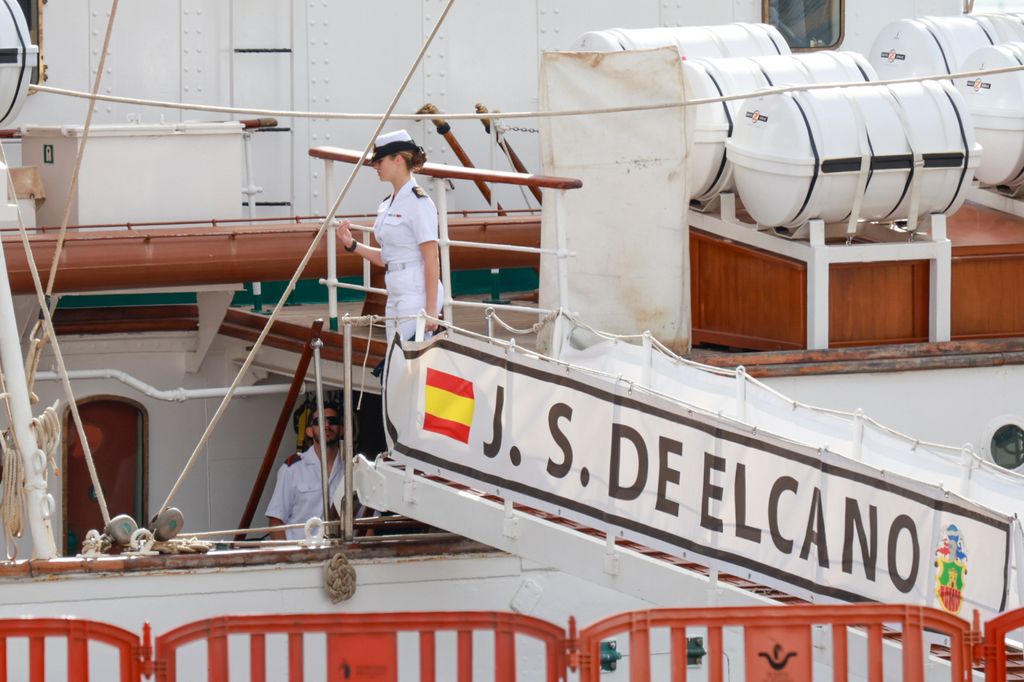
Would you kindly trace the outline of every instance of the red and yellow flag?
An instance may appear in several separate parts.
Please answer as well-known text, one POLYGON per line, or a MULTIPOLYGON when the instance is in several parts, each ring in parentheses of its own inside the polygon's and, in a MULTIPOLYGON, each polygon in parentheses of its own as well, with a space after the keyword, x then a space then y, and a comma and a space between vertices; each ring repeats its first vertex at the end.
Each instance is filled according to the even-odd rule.
POLYGON ((472 382, 451 374, 428 368, 425 387, 425 413, 423 426, 424 430, 444 435, 464 443, 468 443, 474 408, 474 395, 472 382))

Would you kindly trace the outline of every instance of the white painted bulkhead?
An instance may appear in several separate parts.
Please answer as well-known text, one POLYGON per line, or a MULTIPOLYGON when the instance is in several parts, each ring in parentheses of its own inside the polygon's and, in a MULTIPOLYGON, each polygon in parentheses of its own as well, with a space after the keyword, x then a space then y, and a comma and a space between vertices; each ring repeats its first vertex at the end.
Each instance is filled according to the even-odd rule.
MULTIPOLYGON (((222 3, 182 0, 156 4, 126 0, 119 5, 101 89, 101 94, 242 107, 340 112, 382 112, 445 3, 441 0, 408 0, 401 2, 294 2, 283 0, 232 0, 222 3)), ((636 0, 626 3, 609 0, 458 1, 395 111, 410 114, 429 101, 446 113, 471 112, 478 101, 493 110, 526 111, 538 109, 538 64, 543 51, 567 49, 580 34, 593 30, 761 21, 762 1, 636 0)), ((323 163, 308 158, 308 148, 320 145, 362 148, 374 123, 282 118, 277 131, 254 134, 255 184, 263 187, 256 216, 306 215, 325 210, 323 163)), ((41 5, 47 85, 85 91, 91 87, 107 23, 110 0, 41 5)), ((910 16, 961 13, 961 0, 846 1, 842 49, 866 51, 880 28, 891 20, 910 16)), ((110 124, 227 120, 229 115, 99 102, 93 123, 110 124)), ((16 125, 81 125, 86 111, 84 101, 49 95, 29 96, 16 125)), ((480 167, 507 168, 507 163, 476 121, 457 121, 452 128, 473 161, 480 167)), ((508 122, 527 131, 509 130, 507 138, 529 169, 539 173, 542 163, 535 119, 508 122)), ((428 122, 391 125, 408 128, 436 162, 457 163, 452 152, 428 122)), ((342 213, 373 210, 384 192, 371 174, 362 174, 342 213)), ((483 200, 468 182, 454 191, 448 203, 453 210, 485 208, 483 200)), ((527 205, 518 188, 499 188, 494 197, 509 208, 527 205)), ((347 173, 335 173, 332 193, 340 187, 347 173)))

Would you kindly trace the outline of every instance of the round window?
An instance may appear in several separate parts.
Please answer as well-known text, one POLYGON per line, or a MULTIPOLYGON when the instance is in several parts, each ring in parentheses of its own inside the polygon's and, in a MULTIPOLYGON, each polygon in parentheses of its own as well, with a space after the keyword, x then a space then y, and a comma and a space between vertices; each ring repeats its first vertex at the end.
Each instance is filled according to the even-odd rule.
POLYGON ((998 465, 1007 469, 1015 470, 1024 464, 1024 429, 1016 423, 1011 423, 1003 425, 996 429, 991 438, 989 448, 992 459, 998 465))

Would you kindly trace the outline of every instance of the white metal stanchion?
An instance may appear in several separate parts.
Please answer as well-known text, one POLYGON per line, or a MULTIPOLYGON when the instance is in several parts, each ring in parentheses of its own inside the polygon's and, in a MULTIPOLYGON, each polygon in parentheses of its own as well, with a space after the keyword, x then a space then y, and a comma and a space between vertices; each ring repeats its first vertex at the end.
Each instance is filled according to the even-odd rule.
POLYGON ((319 444, 322 481, 323 511, 323 519, 328 519, 330 509, 329 476, 328 470, 325 421, 322 380, 321 367, 321 350, 324 344, 320 338, 316 338, 311 341, 314 364, 317 410, 319 425, 319 444))
POLYGON ((347 541, 353 540, 354 529, 354 505, 353 494, 354 462, 352 404, 352 325, 346 316, 344 327, 343 350, 343 410, 344 432, 343 446, 344 476, 345 493, 343 515, 344 533, 343 537, 347 541))
MULTIPOLYGON (((338 225, 333 220, 327 229, 327 280, 333 283, 337 281, 337 237, 338 225)), ((338 291, 336 286, 327 286, 328 301, 329 330, 338 331, 338 291)))
POLYGON ((444 294, 443 317, 450 324, 454 324, 453 313, 453 307, 451 303, 452 295, 450 245, 447 210, 447 187, 445 178, 435 178, 434 184, 436 191, 436 200, 438 212, 438 221, 441 275, 444 294))

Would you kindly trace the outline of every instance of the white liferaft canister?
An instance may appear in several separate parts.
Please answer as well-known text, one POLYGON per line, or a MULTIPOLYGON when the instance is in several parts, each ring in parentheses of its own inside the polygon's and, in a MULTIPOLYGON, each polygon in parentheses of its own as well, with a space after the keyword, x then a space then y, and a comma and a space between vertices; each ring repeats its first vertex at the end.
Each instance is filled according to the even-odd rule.
POLYGON ((18 4, 14 2, 7 2, 9 12, 0 12, 0 126, 8 125, 17 117, 25 98, 34 71, 38 70, 38 47, 32 44, 27 24, 18 4))
POLYGON ((735 23, 719 26, 694 26, 635 29, 622 29, 616 28, 584 33, 570 47, 570 51, 605 52, 644 49, 676 45, 681 54, 689 58, 752 56, 774 54, 790 54, 789 46, 776 28, 768 24, 735 23))
MULTIPOLYGON (((974 175, 984 185, 1004 185, 1014 188, 1024 185, 1024 70, 1005 73, 957 79, 953 84, 962 95, 967 106, 977 139, 986 151, 974 175)), ((963 65, 963 71, 979 71, 1004 67, 1024 66, 1024 43, 1008 43, 998 46, 989 46, 978 49, 967 58, 963 65)))
MULTIPOLYGON (((866 82, 877 79, 872 68, 860 53, 823 51, 811 53, 745 58, 719 59, 689 59, 683 62, 688 99, 701 99, 748 93, 774 86, 826 83, 866 82)), ((689 126, 692 145, 687 165, 692 199, 701 202, 709 201, 722 192, 732 190, 732 170, 727 157, 725 145, 742 113, 740 109, 743 99, 693 107, 693 123, 689 126)))
POLYGON ((923 17, 899 20, 886 25, 877 36, 869 54, 869 60, 882 80, 960 72, 963 61, 978 48, 1011 40, 1024 40, 1024 24, 1008 16, 993 17, 989 15, 968 15, 949 17, 923 17))
POLYGON ((860 196, 859 219, 891 221, 957 211, 964 200, 982 149, 976 145, 963 100, 951 85, 944 81, 839 89, 827 89, 752 98, 743 102, 744 113, 727 145, 738 194, 751 217, 763 226, 798 227, 815 218, 834 223, 849 220, 860 196), (861 172, 863 158, 868 158, 868 172, 861 172))

